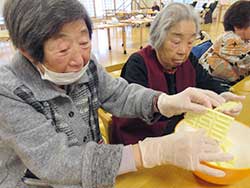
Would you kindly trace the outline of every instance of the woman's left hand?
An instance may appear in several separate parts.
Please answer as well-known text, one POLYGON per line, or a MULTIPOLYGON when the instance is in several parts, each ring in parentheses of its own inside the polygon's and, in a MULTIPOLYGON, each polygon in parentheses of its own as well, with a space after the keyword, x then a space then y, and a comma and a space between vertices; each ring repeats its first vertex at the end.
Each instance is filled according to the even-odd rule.
POLYGON ((220 94, 226 101, 226 102, 229 101, 237 101, 239 102, 238 105, 230 109, 224 110, 222 112, 233 117, 235 117, 240 114, 241 111, 243 106, 242 105, 241 100, 242 102, 245 98, 245 96, 241 96, 234 94, 231 92, 224 92, 220 94))

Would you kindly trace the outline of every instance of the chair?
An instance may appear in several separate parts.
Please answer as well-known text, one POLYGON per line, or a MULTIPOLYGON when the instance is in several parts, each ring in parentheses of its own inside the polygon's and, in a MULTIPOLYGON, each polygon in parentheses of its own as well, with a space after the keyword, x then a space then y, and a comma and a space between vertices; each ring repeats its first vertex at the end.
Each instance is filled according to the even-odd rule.
MULTIPOLYGON (((110 143, 109 140, 110 136, 109 133, 111 122, 112 124, 111 114, 107 112, 101 108, 99 108, 98 111, 99 119, 100 119, 102 123, 100 123, 100 130, 103 138, 105 142, 106 143, 110 143)), ((118 64, 112 65, 105 67, 106 71, 110 73, 113 77, 120 77, 120 73, 125 63, 122 63, 118 64)))
POLYGON ((99 118, 101 121, 99 124, 101 134, 103 139, 106 144, 109 144, 110 142, 110 138, 109 140, 110 136, 109 133, 111 122, 112 124, 111 114, 107 112, 101 108, 99 108, 98 111, 99 118))
POLYGON ((116 77, 120 77, 120 72, 123 67, 125 63, 120 63, 118 64, 110 65, 105 67, 106 71, 112 75, 112 76, 116 77))
POLYGON ((206 32, 202 31, 200 33, 200 39, 201 43, 198 44, 192 48, 192 52, 196 57, 198 59, 211 47, 213 43, 212 42, 209 35, 206 32), (205 40, 204 42, 202 41, 205 40))

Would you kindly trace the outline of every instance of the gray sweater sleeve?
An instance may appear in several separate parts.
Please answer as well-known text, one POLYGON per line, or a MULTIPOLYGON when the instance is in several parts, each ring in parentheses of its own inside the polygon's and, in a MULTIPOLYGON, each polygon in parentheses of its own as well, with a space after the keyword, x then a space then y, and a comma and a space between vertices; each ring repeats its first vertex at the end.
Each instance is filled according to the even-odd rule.
POLYGON ((101 103, 102 107, 107 111, 116 116, 121 117, 132 117, 130 118, 138 117, 149 123, 153 122, 160 116, 154 113, 153 108, 153 98, 161 93, 157 91, 147 88, 137 84, 129 84, 125 79, 121 78, 114 78, 107 73, 102 66, 97 63, 98 74, 99 78, 99 96, 101 103))
POLYGON ((3 143, 13 149, 25 165, 28 168, 41 179, 46 180, 52 185, 61 185, 66 187, 76 185, 86 188, 101 187, 113 187, 120 163, 122 152, 122 145, 109 145, 99 144, 92 142, 78 146, 68 147, 66 134, 62 133, 57 133, 52 125, 50 121, 46 120, 44 116, 25 103, 15 96, 10 94, 11 92, 6 88, 1 87, 0 102, 0 113, 2 118, 0 125, 0 137, 3 143))

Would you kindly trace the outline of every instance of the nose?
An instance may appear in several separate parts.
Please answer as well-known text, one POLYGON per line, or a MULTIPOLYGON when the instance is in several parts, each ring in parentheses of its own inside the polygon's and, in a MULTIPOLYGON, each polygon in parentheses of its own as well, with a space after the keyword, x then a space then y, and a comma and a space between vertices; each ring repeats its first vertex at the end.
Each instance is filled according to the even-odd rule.
POLYGON ((75 45, 74 48, 73 52, 72 50, 71 61, 71 65, 73 66, 77 66, 82 64, 84 60, 83 59, 83 49, 80 49, 82 48, 78 45, 75 45))
POLYGON ((182 43, 179 47, 178 49, 178 53, 182 55, 186 54, 188 50, 188 48, 189 48, 187 44, 182 43))

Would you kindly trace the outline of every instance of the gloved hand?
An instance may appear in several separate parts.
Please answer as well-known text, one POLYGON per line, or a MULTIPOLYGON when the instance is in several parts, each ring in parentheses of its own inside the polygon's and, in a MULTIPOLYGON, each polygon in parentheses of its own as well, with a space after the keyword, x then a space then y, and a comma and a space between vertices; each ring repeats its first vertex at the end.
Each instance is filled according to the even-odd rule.
MULTIPOLYGON (((224 92, 219 95, 221 96, 227 101, 243 101, 245 98, 245 96, 241 96, 234 94, 230 92, 224 92)), ((242 109, 242 105, 243 104, 239 103, 240 104, 235 107, 231 109, 222 111, 220 111, 228 115, 235 117, 240 114, 240 113, 242 109)))
POLYGON ((160 165, 167 164, 172 164, 188 170, 197 171, 195 170, 214 176, 221 177, 226 176, 224 172, 207 166, 200 163, 202 161, 226 161, 232 159, 232 155, 223 153, 220 149, 218 143, 214 140, 205 136, 205 130, 199 130, 197 131, 185 131, 179 132, 165 136, 161 137, 146 138, 145 140, 139 142, 139 146, 141 153, 142 163, 145 168, 149 168, 160 165))
POLYGON ((224 98, 218 95, 214 92, 212 91, 195 88, 188 88, 183 91, 175 95, 168 95, 164 93, 159 96, 157 103, 158 108, 161 114, 165 116, 169 117, 190 111, 198 113, 201 112, 205 112, 207 107, 209 108, 216 107, 224 102, 225 102, 224 98))

